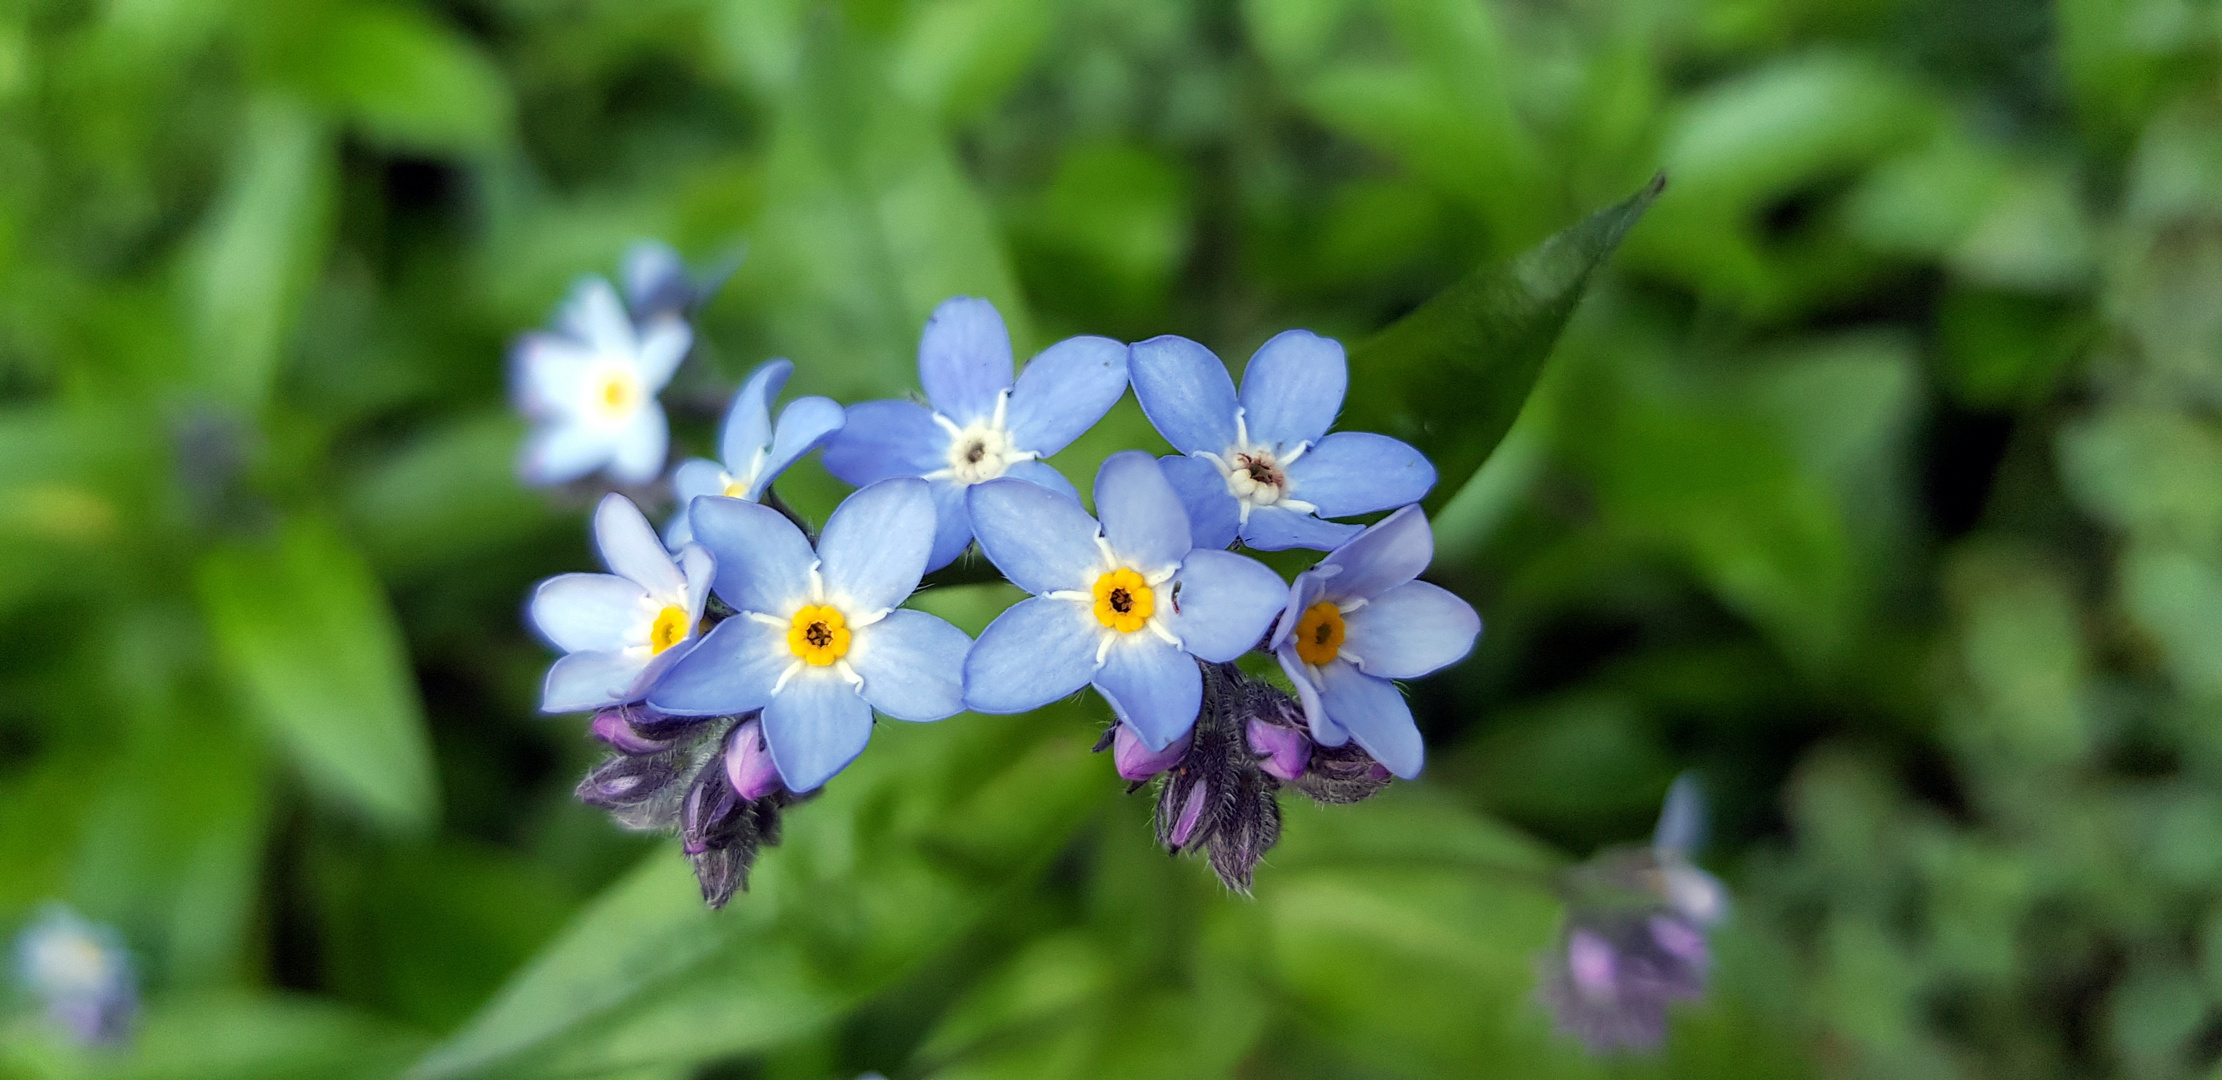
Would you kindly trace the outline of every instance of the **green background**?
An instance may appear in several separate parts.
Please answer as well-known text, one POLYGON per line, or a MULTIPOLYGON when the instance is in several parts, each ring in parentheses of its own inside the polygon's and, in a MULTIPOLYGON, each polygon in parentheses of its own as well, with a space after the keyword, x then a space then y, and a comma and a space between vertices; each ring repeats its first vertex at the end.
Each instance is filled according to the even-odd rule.
MULTIPOLYGON (((0 933, 56 897, 122 931, 141 969, 148 1007, 131 1053, 74 1051, 17 998, 0 1024, 0 1076, 764 1078, 937 1077, 2189 1077, 2214 1075, 2222 1027, 2222 10, 2194 0, 589 0, 0 0, 0 933), (1471 599, 1489 627, 1472 659, 1410 688, 1432 754, 1427 776, 1356 808, 1287 803, 1287 832, 1246 900, 1150 846, 1147 804, 1086 751, 1108 716, 1093 696, 1027 716, 881 725, 866 756, 805 807, 728 911, 705 913, 672 841, 623 835, 569 794, 597 753, 578 718, 535 715, 547 654, 521 617, 536 578, 591 566, 587 491, 527 491, 511 474, 523 428, 503 404, 504 346, 638 236, 664 237, 704 264, 746 256, 702 316, 697 351, 667 395, 682 447, 700 454, 738 377, 773 354, 796 359, 795 389, 856 400, 911 390, 918 328, 947 295, 992 298, 1026 354, 1070 333, 1190 335, 1233 361, 1294 325, 1358 343, 1475 267, 1495 265, 1638 189, 1660 168, 1671 184, 1597 278, 1508 436, 1470 482, 1438 492, 1436 579, 1471 599), (1712 999, 1682 1012, 1660 1058, 1599 1062, 1549 1032, 1531 966, 1559 920, 1553 871, 1605 844, 1642 839, 1670 778, 1689 767, 1712 792, 1717 828, 1705 860, 1735 892, 1712 999)), ((1476 461, 1527 382, 1359 364, 1349 416, 1429 429, 1476 461)), ((1083 485, 1107 452, 1159 443, 1130 399, 1055 463, 1083 485)), ((999 585, 946 585, 917 601, 975 631, 1009 598, 999 585)), ((810 461, 781 490, 821 521, 841 490, 810 461)))

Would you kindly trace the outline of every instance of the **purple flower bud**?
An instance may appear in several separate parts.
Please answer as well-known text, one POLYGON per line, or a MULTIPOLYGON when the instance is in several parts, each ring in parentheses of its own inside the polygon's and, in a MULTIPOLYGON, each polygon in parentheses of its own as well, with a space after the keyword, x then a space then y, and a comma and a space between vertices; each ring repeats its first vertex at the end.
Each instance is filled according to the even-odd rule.
POLYGON ((1608 999, 1613 995, 1615 976, 1618 965, 1611 946, 1603 937, 1587 929, 1576 929, 1569 934, 1567 948, 1568 973, 1575 988, 1591 1000, 1608 999))
POLYGON ((1152 751, 1128 725, 1121 723, 1114 728, 1113 741, 1114 760, 1118 774, 1126 780, 1138 782, 1147 780, 1179 763, 1192 744, 1192 734, 1185 734, 1161 751, 1152 751))
POLYGON ((782 789, 781 779, 763 738, 759 721, 749 720, 736 726, 729 737, 725 755, 725 769, 731 788, 741 800, 753 802, 782 789))
POLYGON ((589 726, 591 735, 623 754, 641 756, 659 753, 670 747, 673 740, 652 738, 642 733, 632 722, 634 709, 624 706, 598 711, 589 726))
POLYGON ((1205 805, 1207 792, 1205 785, 1196 783, 1189 790, 1181 810, 1169 833, 1170 844, 1175 848, 1186 848, 1194 836, 1205 805))
POLYGON ((1246 733, 1249 748, 1260 757, 1260 769, 1283 781, 1292 781, 1303 774, 1309 762, 1312 747, 1309 739, 1299 731, 1273 724, 1258 718, 1248 720, 1246 733))

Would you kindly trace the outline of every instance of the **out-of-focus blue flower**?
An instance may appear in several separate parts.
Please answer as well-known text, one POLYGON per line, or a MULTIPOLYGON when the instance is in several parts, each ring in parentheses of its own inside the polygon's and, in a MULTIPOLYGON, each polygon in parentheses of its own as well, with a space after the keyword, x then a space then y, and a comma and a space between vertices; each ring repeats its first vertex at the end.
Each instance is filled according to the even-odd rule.
POLYGON ((566 654, 552 666, 545 683, 542 710, 550 712, 585 710, 639 701, 660 675, 695 647, 705 600, 717 567, 711 553, 700 545, 688 544, 675 556, 667 551, 640 511, 625 497, 611 493, 597 506, 595 535, 609 574, 572 573, 549 578, 537 587, 529 609, 536 628, 566 654))
POLYGON ((49 903, 37 920, 24 930, 16 941, 16 976, 23 987, 43 1003, 49 1017, 83 1045, 112 1045, 128 1040, 137 1009, 136 983, 130 959, 117 934, 110 928, 84 920, 64 905, 49 903))
POLYGON ((1289 589, 1287 605, 1274 630, 1271 648, 1298 691, 1314 741, 1333 748, 1353 739, 1398 778, 1416 777, 1424 762, 1424 746, 1405 700, 1391 680, 1419 677, 1464 658, 1481 630, 1480 619, 1469 604, 1442 588, 1415 579, 1433 558, 1432 534, 1419 507, 1407 506, 1367 529, 1299 575, 1289 589))
POLYGON ((691 274, 677 251, 661 241, 641 240, 629 247, 620 261, 620 279, 629 306, 637 322, 658 314, 691 315, 723 282, 738 264, 737 258, 700 277, 691 274))
POLYGON ((769 407, 793 372, 793 362, 779 358, 758 366, 735 396, 721 429, 720 448, 722 463, 696 458, 680 464, 671 481, 679 509, 665 528, 665 541, 674 551, 691 541, 690 506, 697 497, 720 497, 758 501, 772 482, 790 465, 828 440, 845 423, 843 407, 828 398, 810 395, 788 403, 774 425, 769 407))
POLYGON ((954 561, 975 534, 964 495, 971 486, 1003 476, 1024 480, 1064 494, 1077 503, 1078 493, 1054 468, 1040 460, 1064 448, 1100 419, 1124 392, 1127 376, 1127 347, 1107 338, 1083 336, 1060 341, 1036 356, 1014 380, 1012 345, 999 312, 986 300, 962 297, 942 302, 928 322, 919 347, 919 370, 928 405, 899 400, 869 401, 850 407, 846 427, 829 443, 824 459, 829 472, 858 487, 887 477, 918 476, 931 482, 938 523, 927 568, 935 569, 954 561))
POLYGON ((526 482, 538 485, 559 484, 602 470, 621 483, 646 483, 662 471, 669 446, 668 422, 656 398, 692 345, 692 329, 677 311, 644 312, 629 316, 608 280, 592 276, 579 283, 556 316, 554 329, 525 334, 511 350, 511 392, 515 406, 536 425, 520 457, 519 473, 526 482))
POLYGON ((981 482, 970 493, 971 519, 983 551, 1011 582, 1033 594, 991 622, 965 663, 965 694, 968 707, 987 713, 1023 713, 1092 683, 1149 750, 1164 750, 1192 728, 1202 702, 1202 678, 1196 662, 1230 662, 1256 645, 1288 595, 1278 575, 1254 560, 1222 550, 1193 547, 1186 512, 1156 461, 1140 450, 1114 454, 1101 465, 1094 489, 1101 525, 1073 499, 1034 485, 1011 480, 981 482))
POLYGON ((1295 548, 1331 549, 1357 533, 1360 526, 1324 521, 1418 502, 1435 484, 1436 470, 1417 450, 1391 437, 1361 432, 1327 433, 1344 399, 1348 375, 1341 344, 1302 330, 1289 330, 1264 343, 1248 361, 1239 396, 1219 357, 1195 342, 1169 334, 1136 344, 1129 353, 1130 373, 1138 401, 1153 424, 1184 456, 1165 458, 1166 473, 1188 507, 1198 547, 1226 547, 1239 537, 1247 546, 1264 550, 1295 548))
POLYGON ((1561 939, 1539 960, 1540 996, 1560 1030, 1581 1040, 1593 1052, 1657 1049, 1665 1039, 1669 1006, 1704 996, 1712 962, 1707 932, 1726 916, 1726 891, 1717 880, 1688 861, 1703 831, 1703 804, 1693 777, 1684 775, 1670 789, 1651 848, 1613 848, 1567 873, 1568 913, 1561 939))
POLYGON ((815 549, 797 526, 775 509, 736 499, 703 499, 693 513, 696 539, 717 555, 716 593, 735 611, 661 679, 648 696, 651 709, 677 716, 735 715, 762 709, 761 728, 774 765, 788 789, 799 794, 816 789, 861 753, 871 734, 873 710, 908 721, 936 721, 963 709, 960 673, 970 642, 962 631, 924 612, 898 609, 924 574, 934 532, 935 508, 925 480, 897 477, 872 484, 850 495, 829 519, 815 549))

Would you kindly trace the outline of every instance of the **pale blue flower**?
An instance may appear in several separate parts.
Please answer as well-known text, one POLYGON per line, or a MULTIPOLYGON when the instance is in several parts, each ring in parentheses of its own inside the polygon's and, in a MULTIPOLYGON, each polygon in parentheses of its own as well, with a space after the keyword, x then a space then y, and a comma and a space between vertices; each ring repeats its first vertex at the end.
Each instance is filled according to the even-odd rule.
POLYGON ((1480 618, 1465 601, 1435 585, 1414 580, 1433 558, 1432 534, 1418 506, 1407 506, 1367 529, 1294 579, 1270 646, 1298 692, 1315 742, 1338 747, 1353 739, 1398 778, 1416 777, 1424 762, 1424 745, 1405 700, 1391 680, 1419 677, 1464 658, 1481 630, 1480 618))
POLYGON ((1299 329, 1280 333, 1260 347, 1247 364, 1239 397, 1220 358, 1193 341, 1168 334, 1134 345, 1128 358, 1133 387, 1146 416, 1183 456, 1165 458, 1165 471, 1189 510, 1198 547, 1226 547, 1239 537, 1249 547, 1265 550, 1299 548, 1330 549, 1359 532, 1360 526, 1322 520, 1368 513, 1417 502, 1436 482, 1435 468, 1417 450, 1393 438, 1365 432, 1327 433, 1344 399, 1349 373, 1341 344, 1299 329))
POLYGON ((1201 662, 1228 663, 1256 646, 1287 598, 1286 586, 1272 570, 1246 556, 1192 545, 1186 511, 1156 461, 1140 450, 1114 454, 1101 465, 1094 489, 1101 525, 1074 500, 1040 487, 1008 479, 976 484, 969 495, 971 518, 983 551, 1011 582, 1035 595, 1004 612, 985 630, 964 666, 966 703, 978 712, 1025 712, 1092 684, 1150 750, 1165 750, 1193 727, 1202 701, 1201 662))
POLYGON ((128 1038, 138 1005, 136 982, 130 958, 113 929, 84 919, 57 902, 46 906, 39 918, 22 932, 15 943, 16 976, 22 987, 43 1003, 50 1019, 67 1030, 77 1042, 88 1045, 119 1043, 128 1038))
POLYGON ((594 515, 597 542, 610 574, 571 573, 547 579, 536 588, 529 611, 538 631, 567 654, 556 661, 546 678, 542 708, 548 712, 579 711, 640 701, 660 675, 698 644, 697 631, 717 562, 700 544, 688 544, 675 555, 668 552, 636 506, 615 493, 605 496, 594 515))
POLYGON ((697 541, 717 554, 716 594, 737 613, 721 622, 649 694, 650 708, 675 716, 737 715, 761 709, 764 740, 786 788, 799 794, 816 789, 862 752, 872 730, 874 710, 906 721, 936 721, 963 709, 960 672, 971 642, 963 632, 934 616, 900 607, 924 574, 934 532, 934 506, 925 480, 898 477, 872 484, 850 495, 830 517, 815 548, 787 517, 768 507, 736 499, 700 499, 692 516, 697 541))
POLYGON ((777 358, 756 368, 735 396, 723 424, 720 439, 721 463, 697 458, 681 463, 671 482, 679 509, 664 529, 666 544, 675 550, 692 540, 689 510, 696 497, 720 497, 758 501, 773 481, 789 466, 833 436, 844 425, 844 409, 829 398, 810 395, 788 403, 774 426, 770 406, 794 370, 791 361, 777 358))
POLYGON ((1124 345, 1102 337, 1074 337, 1048 347, 1013 378, 1014 359, 1007 329, 991 302, 962 296, 941 303, 927 324, 919 347, 919 371, 928 404, 899 400, 870 401, 849 408, 847 426, 829 443, 824 460, 833 475, 858 486, 891 476, 920 476, 931 482, 938 525, 927 569, 932 570, 954 561, 974 535, 964 494, 972 485, 1004 476, 1027 481, 1079 500, 1070 482, 1041 459, 1062 450, 1101 418, 1125 391, 1128 353, 1124 345))
POLYGON ((689 316, 709 298, 738 264, 736 257, 700 276, 691 273, 677 251, 661 241, 642 240, 629 247, 621 259, 619 276, 629 308, 637 322, 662 312, 689 316))
POLYGON ((601 470, 620 483, 640 484, 653 479, 662 471, 669 446, 668 422, 657 398, 692 345, 692 328, 678 312, 661 311, 629 316, 609 282, 597 276, 581 280, 558 313, 552 330, 524 334, 511 351, 511 393, 516 407, 535 425, 518 463, 524 481, 538 485, 560 484, 601 470))

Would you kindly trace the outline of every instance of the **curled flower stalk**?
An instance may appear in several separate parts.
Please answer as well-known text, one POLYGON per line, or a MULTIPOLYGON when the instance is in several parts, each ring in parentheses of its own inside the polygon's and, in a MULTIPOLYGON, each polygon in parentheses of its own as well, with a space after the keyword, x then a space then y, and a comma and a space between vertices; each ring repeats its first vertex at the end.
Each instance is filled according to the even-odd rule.
POLYGON ((696 872, 705 902, 715 909, 743 889, 760 848, 778 844, 782 809, 796 799, 782 783, 763 740, 760 719, 754 714, 741 717, 696 718, 664 716, 636 704, 601 710, 593 719, 590 732, 613 752, 581 781, 575 793, 582 802, 607 810, 618 824, 635 831, 674 831, 696 872))

